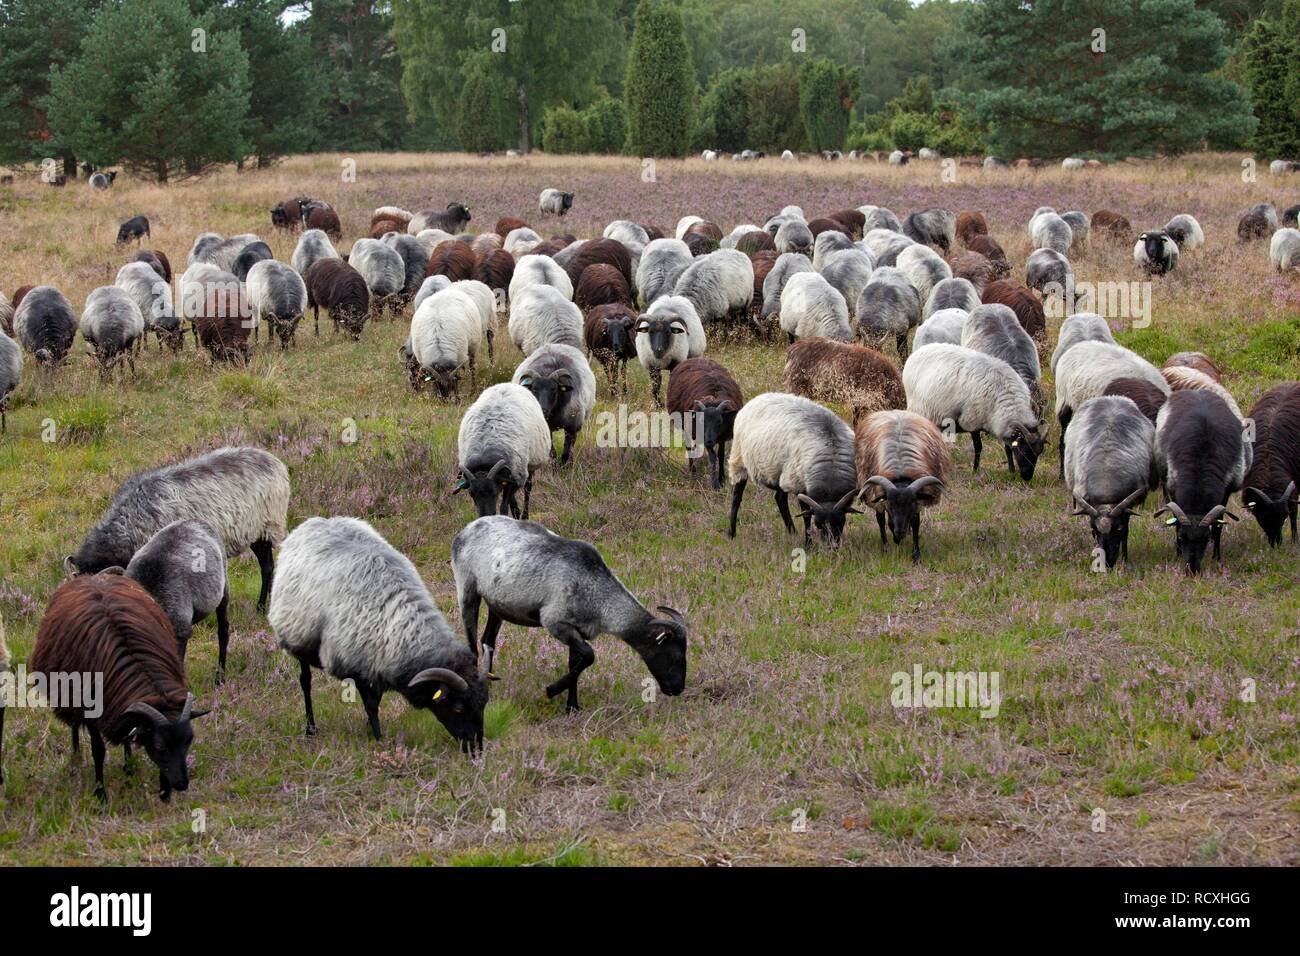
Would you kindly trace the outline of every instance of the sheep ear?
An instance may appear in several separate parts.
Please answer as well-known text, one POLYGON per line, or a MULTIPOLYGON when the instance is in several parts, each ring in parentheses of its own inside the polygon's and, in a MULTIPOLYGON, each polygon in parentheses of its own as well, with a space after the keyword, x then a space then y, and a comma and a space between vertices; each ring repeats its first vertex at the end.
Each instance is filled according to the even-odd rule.
POLYGON ((78 571, 77 566, 72 559, 72 555, 68 555, 63 561, 63 579, 66 581, 77 576, 80 572, 78 571))

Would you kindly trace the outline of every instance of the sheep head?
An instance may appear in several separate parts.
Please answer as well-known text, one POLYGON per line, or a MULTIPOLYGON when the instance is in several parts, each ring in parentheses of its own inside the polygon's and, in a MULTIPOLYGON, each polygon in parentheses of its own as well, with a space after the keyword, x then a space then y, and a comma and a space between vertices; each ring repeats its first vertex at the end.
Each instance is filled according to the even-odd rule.
POLYGON ((1107 568, 1114 568, 1126 542, 1130 516, 1137 513, 1133 510, 1145 497, 1149 490, 1145 486, 1133 492, 1117 504, 1095 507, 1082 498, 1075 498, 1076 506, 1072 514, 1078 516, 1089 516, 1090 528, 1095 544, 1103 550, 1107 568))
POLYGON ((484 472, 477 473, 466 467, 462 467, 460 480, 453 490, 453 495, 467 489, 475 505, 479 517, 491 515, 497 512, 498 494, 508 499, 517 485, 505 459, 501 459, 484 472))
POLYGON ((805 508, 797 515, 802 518, 811 518, 812 529, 819 541, 837 547, 842 539, 848 514, 863 514, 851 505, 859 495, 859 490, 855 488, 836 502, 829 504, 821 504, 805 494, 799 494, 795 497, 805 508))
POLYGON ((1185 514, 1179 505, 1172 501, 1155 513, 1156 517, 1165 514, 1171 515, 1164 523, 1175 526, 1176 536, 1176 545, 1179 555, 1187 565, 1190 573, 1198 574, 1206 550, 1215 531, 1226 523, 1226 519, 1239 520, 1237 516, 1227 511, 1224 505, 1216 506, 1203 516, 1185 514))
POLYGON ((484 736, 484 713, 488 698, 487 681, 472 667, 461 669, 469 671, 468 678, 454 669, 438 667, 424 669, 413 677, 403 692, 411 706, 431 710, 434 715, 460 744, 463 753, 477 753, 482 751, 484 736))
POLYGON ((1018 422, 1013 426, 1011 436, 1005 440, 1010 451, 1017 470, 1023 481, 1028 482, 1032 480, 1037 461, 1043 452, 1046 440, 1047 423, 1041 418, 1032 429, 1018 422))
POLYGON ((531 392, 537 400, 548 425, 553 429, 558 428, 568 408, 575 389, 575 384, 571 370, 561 368, 548 375, 540 372, 531 372, 520 378, 519 384, 531 392))
POLYGON ((882 475, 873 475, 866 480, 859 494, 863 501, 878 512, 882 512, 887 516, 894 543, 900 544, 918 520, 921 508, 935 503, 946 488, 938 477, 927 475, 914 480, 901 478, 896 482, 882 475), (880 495, 869 500, 867 496, 869 488, 880 488, 880 495))
POLYGON ((1248 487, 1243 490, 1242 495, 1244 506, 1257 520, 1272 547, 1281 544, 1283 529, 1287 519, 1296 507, 1297 482, 1292 481, 1280 495, 1274 497, 1264 490, 1254 487, 1248 487))
POLYGON ((637 326, 637 334, 647 336, 652 353, 656 359, 662 359, 672 347, 673 337, 687 333, 686 323, 679 317, 669 313, 652 314, 647 313, 639 316, 637 326))
POLYGON ((169 718, 145 701, 137 701, 125 709, 123 718, 130 726, 126 740, 140 743, 159 770, 159 797, 165 802, 169 801, 172 790, 186 792, 189 783, 187 763, 187 756, 194 738, 191 722, 207 714, 207 710, 194 711, 195 696, 189 693, 181 711, 175 718, 169 718))
POLYGON ((686 678, 687 624, 683 616, 673 608, 660 606, 655 609, 661 616, 647 615, 646 620, 631 632, 624 635, 624 639, 638 652, 661 690, 670 696, 677 696, 684 690, 686 678))

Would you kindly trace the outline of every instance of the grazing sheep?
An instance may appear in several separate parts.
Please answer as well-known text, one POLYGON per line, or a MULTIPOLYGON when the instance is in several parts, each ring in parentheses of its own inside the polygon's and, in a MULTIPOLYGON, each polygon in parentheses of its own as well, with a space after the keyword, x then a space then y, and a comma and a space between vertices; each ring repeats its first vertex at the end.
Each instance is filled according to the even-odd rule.
POLYGON ((975 288, 977 294, 982 295, 984 290, 996 277, 998 273, 1006 274, 994 266, 993 262, 980 253, 965 251, 952 256, 948 261, 954 279, 965 279, 975 288))
POLYGON ((511 254, 503 250, 495 250, 477 259, 470 276, 473 280, 481 282, 493 290, 494 294, 504 298, 514 275, 515 261, 511 254))
POLYGON ((422 303, 435 293, 450 287, 453 283, 450 279, 442 275, 426 277, 422 282, 412 302, 412 308, 417 311, 422 303))
POLYGON ((1164 227, 1163 231, 1177 244, 1180 252, 1195 249, 1204 244, 1204 234, 1198 221, 1192 216, 1185 214, 1180 214, 1173 217, 1164 227))
POLYGON ((720 249, 696 259, 680 274, 672 292, 672 296, 684 298, 690 302, 702 323, 711 324, 729 318, 747 317, 752 299, 754 277, 752 264, 748 256, 736 250, 720 249))
POLYGON ((830 409, 802 397, 786 393, 765 393, 749 401, 740 411, 733 424, 733 440, 729 463, 733 492, 727 536, 734 538, 744 490, 750 480, 774 492, 776 503, 787 532, 796 532, 787 500, 793 494, 804 507, 799 516, 804 520, 805 543, 809 543, 813 529, 821 541, 833 544, 840 543, 848 514, 861 514, 851 506, 858 493, 854 460, 854 437, 852 429, 830 409))
POLYGON ((16 339, 42 366, 61 363, 70 349, 78 327, 70 301, 56 288, 48 285, 33 287, 21 297, 15 293, 14 329, 16 339))
POLYGON ((407 228, 408 233, 416 235, 428 229, 439 229, 453 235, 462 231, 472 218, 468 207, 458 202, 447 203, 444 211, 430 210, 421 211, 412 217, 407 228))
POLYGON ((147 331, 154 331, 160 346, 165 343, 174 351, 179 351, 183 344, 184 333, 179 319, 175 314, 169 284, 145 262, 135 261, 122 266, 116 275, 114 284, 128 295, 140 311, 147 331))
POLYGON ((594 307, 587 313, 584 326, 585 342, 590 354, 600 362, 605 371, 611 394, 613 394, 620 378, 622 382, 622 394, 626 397, 627 383, 627 362, 636 357, 635 336, 637 317, 635 310, 627 308, 618 302, 594 307))
POLYGON ((288 472, 283 462, 267 451, 251 447, 226 447, 165 467, 138 472, 123 483, 103 517, 87 534, 78 551, 64 559, 64 568, 70 574, 95 573, 112 566, 127 567, 132 556, 160 529, 175 520, 190 519, 206 522, 222 539, 227 557, 233 557, 250 548, 260 564, 261 586, 257 608, 264 610, 271 590, 274 567, 272 549, 284 537, 290 489, 288 472))
POLYGON ((359 339, 371 311, 369 288, 363 276, 347 262, 334 258, 323 258, 312 264, 305 275, 306 302, 314 311, 315 332, 319 335, 319 309, 326 308, 336 332, 342 327, 352 339, 359 339))
POLYGON ((1053 300, 1058 303, 1065 314, 1071 311, 1075 303, 1074 278, 1072 267, 1065 255, 1053 249, 1041 248, 1034 251, 1027 259, 1025 284, 1030 288, 1041 293, 1045 302, 1053 300))
POLYGON ((700 216, 688 215, 680 218, 675 229, 675 238, 681 241, 688 231, 693 225, 704 221, 700 216))
POLYGON ((235 261, 247 245, 262 241, 254 234, 243 234, 224 239, 219 234, 205 233, 197 237, 187 256, 187 267, 200 263, 210 264, 225 272, 233 274, 235 261))
POLYGON ((1098 341, 1114 343, 1113 333, 1106 319, 1094 313, 1077 313, 1067 317, 1060 327, 1057 345, 1053 352, 1049 366, 1055 376, 1060 357, 1073 346, 1085 341, 1098 341))
POLYGON ((166 255, 159 250, 139 250, 131 261, 143 262, 151 267, 165 282, 170 283, 172 279, 172 271, 166 255))
POLYGON ((816 272, 803 272, 790 277, 783 292, 779 324, 792 343, 798 338, 819 337, 844 342, 853 341, 853 329, 849 322, 848 306, 842 294, 816 272))
POLYGON ((1099 210, 1092 215, 1090 226, 1108 239, 1123 242, 1127 242, 1133 234, 1133 228, 1128 218, 1109 210, 1099 210))
POLYGON ((274 259, 272 251, 266 242, 259 241, 247 244, 235 258, 230 271, 237 276, 241 282, 246 282, 248 274, 254 265, 260 262, 274 259))
POLYGON ((1070 253, 1082 252, 1087 246, 1091 230, 1091 221, 1087 214, 1081 211, 1069 211, 1059 216, 1071 230, 1072 238, 1070 253))
POLYGON ((119 228, 115 244, 119 249, 134 239, 138 244, 146 236, 150 236, 150 223, 147 217, 140 215, 124 221, 119 228))
POLYGON ((1011 167, 1008 161, 1001 157, 990 155, 983 160, 982 166, 985 170, 1006 169, 1011 167))
POLYGON ((574 194, 570 192, 562 192, 554 188, 547 188, 542 190, 539 196, 539 210, 543 215, 550 214, 562 217, 572 206, 574 194))
POLYGON ((952 277, 949 265, 926 245, 914 244, 899 252, 896 260, 898 269, 904 273, 917 291, 920 302, 925 302, 934 286, 943 280, 952 277))
POLYGON ((1065 465, 1066 435, 1073 412, 1087 400, 1101 395, 1109 383, 1119 378, 1136 378, 1146 381, 1167 396, 1171 390, 1163 375, 1150 363, 1125 347, 1112 342, 1098 341, 1083 341, 1073 346, 1059 357, 1055 371, 1055 409, 1060 429, 1059 444, 1061 468, 1065 465))
POLYGON ((752 257, 763 251, 770 251, 775 252, 775 243, 771 236, 763 230, 746 232, 737 241, 735 248, 743 253, 752 257))
POLYGON ((101 171, 93 171, 88 178, 88 183, 93 189, 104 190, 110 188, 116 176, 116 171, 110 171, 106 173, 101 171))
POLYGON ((1154 426, 1160 409, 1167 400, 1167 394, 1154 384, 1142 378, 1130 377, 1122 377, 1111 381, 1102 391, 1102 396, 1121 396, 1133 401, 1140 411, 1154 426))
POLYGON ((1295 228, 1283 228, 1275 232, 1270 243, 1270 260, 1274 268, 1280 272, 1291 270, 1300 269, 1300 231, 1295 228))
POLYGON ((903 230, 902 224, 895 214, 887 208, 871 205, 858 206, 856 211, 863 215, 862 231, 864 236, 869 232, 877 229, 890 231, 901 234, 903 230))
POLYGON ((1014 465, 1025 482, 1030 481, 1044 446, 1045 424, 1033 410, 1029 389, 1017 372, 1003 360, 965 347, 946 344, 931 344, 914 352, 904 367, 902 376, 910 410, 920 414, 944 430, 971 433, 974 451, 974 472, 978 470, 982 449, 981 433, 989 433, 1009 447, 1014 465))
MULTIPOLYGON (((1246 242, 1270 236, 1276 227, 1275 221, 1271 225, 1268 218, 1263 212, 1253 209, 1242 216, 1239 220, 1237 226, 1237 233, 1239 241, 1246 242)), ((1274 221, 1277 215, 1274 211, 1274 221)))
POLYGON ((394 232, 405 233, 414 214, 400 207, 390 206, 380 206, 372 212, 370 238, 380 238, 387 233, 394 232))
POLYGON ((860 244, 873 256, 877 266, 896 266, 899 255, 905 250, 917 244, 900 233, 885 229, 873 229, 866 234, 860 244))
POLYGON ((948 446, 936 425, 920 415, 906 410, 884 410, 872 414, 857 425, 855 432, 855 457, 856 479, 862 489, 861 498, 876 513, 882 548, 887 547, 886 520, 897 546, 911 530, 913 543, 911 555, 913 562, 920 560, 919 533, 921 510, 939 504, 952 468, 948 446))
MULTIPOLYGON (((603 233, 603 238, 617 240, 632 251, 638 253, 651 241, 646 229, 637 223, 626 220, 617 220, 608 224, 603 233)), ((720 231, 717 236, 712 237, 716 240, 721 238, 720 231)))
POLYGON ((572 301, 573 297, 573 285, 567 273, 551 258, 546 255, 524 255, 517 261, 508 291, 509 299, 513 304, 521 291, 527 288, 541 285, 548 286, 559 292, 564 299, 572 301))
POLYGON ((1242 501, 1245 507, 1257 520, 1272 547, 1280 544, 1285 523, 1289 516, 1293 544, 1297 539, 1297 488, 1300 484, 1300 381, 1280 383, 1266 391, 1249 411, 1249 418, 1254 424, 1253 459, 1243 479, 1242 501))
MULTIPOLYGON (((822 217, 814 219, 806 223, 815 240, 819 236, 825 232, 839 232, 847 239, 847 234, 843 232, 839 223, 831 219, 822 217)), ((747 226, 742 228, 750 228, 747 226)))
POLYGON ((308 735, 316 734, 311 692, 313 665, 340 680, 351 681, 361 698, 374 739, 380 739, 379 707, 385 691, 396 690, 413 708, 430 710, 467 753, 480 751, 483 744, 483 714, 488 698, 486 679, 478 672, 476 656, 454 633, 436 605, 415 566, 366 522, 350 517, 313 517, 300 524, 283 543, 281 568, 268 617, 280 647, 298 659, 308 735))
POLYGON ((858 239, 863 235, 866 218, 865 213, 856 209, 845 209, 830 214, 827 218, 840 224, 840 229, 852 239, 858 239))
POLYGON ((14 306, 10 303, 8 297, 0 290, 0 331, 11 337, 15 334, 13 325, 14 313, 14 306))
POLYGON ((967 245, 968 251, 978 253, 988 259, 994 270, 994 279, 1004 278, 1010 274, 1010 265, 1001 246, 991 236, 974 236, 967 245))
POLYGON ((379 318, 387 304, 395 313, 401 309, 401 298, 406 282, 405 264, 399 254, 381 241, 367 238, 360 238, 355 241, 346 262, 363 277, 370 292, 370 306, 372 317, 379 318))
POLYGON ((787 391, 818 402, 842 404, 851 408, 855 425, 862 416, 879 410, 903 408, 907 402, 899 372, 882 353, 864 346, 813 337, 800 340, 789 347, 784 374, 784 384, 787 391))
POLYGON ((864 344, 882 350, 886 337, 893 335, 900 362, 905 361, 908 353, 908 332, 920 322, 922 301, 916 288, 899 268, 884 266, 876 269, 860 294, 855 311, 857 318, 857 336, 864 344))
POLYGON ((1121 556, 1127 564, 1129 519, 1157 482, 1154 458, 1155 427, 1131 399, 1118 396, 1099 396, 1083 403, 1072 421, 1071 440, 1064 459, 1065 482, 1071 491, 1073 515, 1088 517, 1095 546, 1101 548, 1107 568, 1113 568, 1121 556))
POLYGON ((1013 310, 1025 331, 1038 342, 1046 339, 1046 322, 1045 311, 1042 304, 1027 287, 1013 280, 998 280, 988 285, 982 295, 982 303, 1006 305, 1013 310))
MULTIPOLYGON (((526 285, 511 297, 512 303, 508 323, 508 331, 511 339, 524 355, 528 355, 541 346, 550 343, 568 344, 580 350, 583 346, 583 318, 581 310, 555 287, 543 284, 526 285)), ((561 270, 559 275, 567 279, 561 270)))
POLYGON ((273 227, 287 229, 291 231, 301 227, 303 220, 302 208, 315 201, 311 197, 305 196, 286 198, 271 209, 270 214, 273 227))
POLYGON ((910 214, 903 223, 902 233, 915 242, 938 247, 946 255, 954 244, 956 215, 952 211, 941 208, 932 208, 923 211, 910 214))
POLYGON ((704 328, 691 302, 681 296, 664 296, 653 303, 647 312, 640 315, 637 320, 635 344, 638 359, 649 375, 655 407, 663 407, 660 395, 662 370, 670 371, 681 362, 704 354, 707 344, 704 328))
MULTIPOLYGON (((979 306, 969 314, 963 326, 961 345, 1001 359, 1012 367, 1025 383, 1030 393, 1031 403, 1035 413, 1041 415, 1044 404, 1040 381, 1041 373, 1039 358, 1035 342, 1023 329, 1013 311, 1007 306, 991 304, 979 306)), ((1010 453, 1008 452, 1009 470, 1013 470, 1010 453)))
POLYGON ((478 305, 468 293, 453 286, 435 293, 423 302, 412 319, 407 366, 412 387, 418 390, 422 383, 431 381, 441 398, 455 396, 459 401, 459 389, 462 370, 468 365, 472 387, 477 385, 476 358, 482 335, 482 321, 478 305))
POLYGON ((249 354, 248 342, 254 323, 249 315, 237 279, 233 276, 205 263, 186 271, 192 280, 187 287, 183 276, 182 288, 189 291, 182 297, 185 304, 185 317, 190 321, 198 345, 207 350, 214 362, 230 362, 247 361, 249 354), (209 283, 199 283, 192 278, 195 268, 226 278, 209 283))
POLYGON ((1278 159, 1270 162, 1269 169, 1271 175, 1283 175, 1300 171, 1300 162, 1278 159))
POLYGON ((1085 168, 1085 160, 1078 157, 1067 157, 1061 163, 1062 169, 1069 171, 1076 171, 1085 168))
POLYGON ((1069 224, 1054 212, 1045 212, 1034 217, 1030 224, 1030 233, 1031 243, 1038 249, 1050 249, 1064 256, 1069 252, 1074 241, 1073 232, 1069 224))
POLYGON ((287 349, 307 308, 307 290, 303 279, 290 267, 274 260, 259 261, 249 272, 246 287, 247 300, 255 325, 266 320, 269 333, 279 337, 283 349, 287 349))
POLYGON ((324 259, 338 259, 339 255, 325 233, 320 230, 308 230, 303 232, 299 238, 291 258, 291 266, 305 279, 312 265, 324 259))
POLYGON ((857 248, 852 240, 844 233, 837 230, 826 230, 817 234, 814 241, 812 260, 815 269, 820 273, 828 261, 835 253, 846 250, 852 250, 857 248))
POLYGON ((790 219, 781 224, 774 237, 774 247, 778 252, 783 253, 791 252, 811 256, 814 243, 814 236, 804 221, 795 219, 790 219))
POLYGON ((574 302, 584 312, 598 305, 613 303, 632 305, 632 293, 622 273, 614 266, 597 263, 589 266, 585 269, 575 287, 574 302))
POLYGON ((449 240, 436 245, 429 257, 425 271, 426 276, 444 275, 454 282, 467 280, 472 278, 477 259, 471 247, 468 243, 457 240, 449 240))
POLYGON ((107 376, 115 367, 124 362, 130 367, 131 373, 135 374, 133 349, 145 330, 144 318, 134 300, 122 289, 116 286, 105 286, 93 290, 87 298, 78 328, 86 342, 92 346, 102 375, 107 376))
POLYGON ((1295 228, 1300 227, 1300 203, 1287 208, 1282 214, 1280 221, 1280 226, 1283 227, 1295 228))
POLYGON ((484 390, 463 416, 458 433, 458 461, 460 478, 452 494, 468 489, 479 516, 498 513, 497 495, 500 499, 499 513, 527 520, 534 472, 548 462, 554 451, 550 428, 538 402, 528 390, 514 383, 499 383, 484 390), (524 489, 524 505, 521 513, 515 495, 520 486, 524 489))
POLYGON ((1168 523, 1175 527, 1177 552, 1193 575, 1198 573, 1208 544, 1213 541, 1213 557, 1219 561, 1224 518, 1239 519, 1226 509, 1231 495, 1240 489, 1250 462, 1240 420, 1217 394, 1204 390, 1194 389, 1173 392, 1157 416, 1155 443, 1156 466, 1164 488, 1166 505, 1155 514, 1171 514, 1168 523))
POLYGON ((563 430, 565 435, 560 465, 568 464, 576 435, 593 411, 596 400, 596 382, 586 358, 580 349, 564 344, 546 344, 532 352, 517 368, 511 381, 525 388, 534 395, 545 417, 550 431, 563 430))
MULTIPOLYGON (((6 412, 11 397, 21 381, 23 362, 20 345, 0 330, 0 435, 7 430, 6 412)), ((0 643, 0 651, 4 647, 0 643)))
POLYGON ((1240 408, 1235 399, 1218 380, 1190 366, 1174 366, 1160 370, 1173 391, 1193 389, 1209 391, 1220 396, 1240 421, 1244 418, 1240 408))
POLYGON ((1163 370, 1181 366, 1188 366, 1206 374, 1216 382, 1220 382, 1222 377, 1221 372, 1217 364, 1204 353, 1196 351, 1186 351, 1175 353, 1165 360, 1161 368, 1163 370))
POLYGON ((477 626, 480 602, 487 603, 488 617, 480 640, 488 649, 488 673, 493 668, 497 636, 503 621, 525 627, 541 626, 569 649, 569 670, 545 689, 550 699, 567 690, 567 710, 579 710, 577 687, 580 674, 596 660, 590 642, 604 632, 617 636, 639 654, 663 693, 675 697, 685 689, 686 675, 687 625, 681 614, 668 606, 655 608, 661 616, 652 615, 611 572, 595 547, 586 542, 559 537, 536 522, 517 522, 503 517, 483 517, 469 524, 453 539, 451 559, 460 610, 470 650, 477 656, 480 639, 477 626))
POLYGON ((709 471, 712 488, 717 491, 721 486, 727 443, 732 438, 734 417, 744 403, 742 390, 728 370, 720 364, 703 356, 679 363, 671 373, 667 393, 667 410, 680 419, 685 435, 685 444, 688 467, 693 473, 699 452, 693 450, 702 445, 709 458, 709 471))
POLYGON ((541 236, 529 227, 519 227, 506 234, 503 244, 503 249, 517 258, 526 255, 543 242, 541 236))
POLYGON ((960 345, 962 333, 969 311, 960 308, 939 309, 929 315, 917 328, 912 344, 913 350, 918 350, 926 345, 937 343, 960 345))
POLYGON ((815 271, 809 257, 799 253, 785 253, 780 255, 763 281, 763 302, 760 316, 764 320, 780 313, 783 290, 786 284, 792 276, 801 273, 815 271))
POLYGON ((896 149, 889 154, 888 159, 889 165, 899 166, 906 165, 909 160, 909 156, 906 152, 896 149))
POLYGON ((988 226, 985 217, 980 212, 963 212, 957 215, 954 224, 954 237, 969 249, 969 243, 975 236, 988 235, 988 226))
POLYGON ((405 277, 401 294, 408 301, 414 296, 421 286, 425 278, 431 254, 417 238, 404 233, 395 233, 385 237, 382 241, 399 254, 404 265, 405 277))
POLYGON ((615 268, 622 277, 627 288, 632 289, 634 281, 631 252, 622 243, 612 239, 600 239, 573 243, 556 256, 556 260, 564 269, 576 291, 581 276, 590 265, 601 264, 615 268))
POLYGON ((693 262, 692 254, 686 244, 679 239, 654 239, 643 250, 635 276, 635 285, 644 304, 649 305, 661 296, 671 293, 681 275, 693 262))
POLYGON ((95 797, 106 800, 103 770, 106 743, 128 749, 137 741, 159 769, 159 798, 166 803, 173 791, 187 791, 189 783, 187 756, 194 737, 191 723, 208 712, 194 709, 195 697, 187 691, 173 629, 162 609, 142 586, 122 575, 118 572, 67 580, 56 590, 41 621, 28 665, 30 675, 40 675, 47 687, 65 683, 58 675, 101 674, 103 691, 97 703, 98 716, 67 701, 53 709, 57 719, 71 727, 73 752, 79 751, 80 727, 86 726, 91 740, 96 782, 95 797))
POLYGON ((868 252, 855 247, 842 251, 833 253, 820 271, 824 279, 843 296, 846 303, 851 309, 855 308, 862 291, 870 280, 875 265, 868 252))
POLYGON ((974 285, 965 279, 955 277, 942 280, 933 287, 922 310, 922 320, 928 319, 934 312, 949 309, 960 309, 967 312, 971 312, 981 305, 980 297, 974 285))
POLYGON ((170 621, 177 641, 179 656, 184 661, 194 625, 215 613, 218 631, 218 660, 217 683, 224 682, 229 634, 227 611, 229 595, 224 545, 213 529, 201 521, 177 520, 161 528, 133 556, 125 569, 125 575, 145 588, 156 600, 170 621))

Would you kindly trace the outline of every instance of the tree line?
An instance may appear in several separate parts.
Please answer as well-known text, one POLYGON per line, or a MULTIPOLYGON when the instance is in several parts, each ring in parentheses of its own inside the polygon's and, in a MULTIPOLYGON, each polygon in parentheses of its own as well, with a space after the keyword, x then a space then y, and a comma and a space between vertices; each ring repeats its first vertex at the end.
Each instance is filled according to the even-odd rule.
POLYGON ((19 164, 60 157, 64 167, 119 165, 161 181, 196 175, 223 163, 266 165, 282 155, 322 150, 461 149, 478 152, 516 149, 679 156, 702 150, 938 149, 941 153, 1108 157, 1250 147, 1269 157, 1300 158, 1300 0, 930 0, 915 6, 905 0, 236 0, 0 0, 0 73, 10 81, 0 92, 0 163, 19 164))

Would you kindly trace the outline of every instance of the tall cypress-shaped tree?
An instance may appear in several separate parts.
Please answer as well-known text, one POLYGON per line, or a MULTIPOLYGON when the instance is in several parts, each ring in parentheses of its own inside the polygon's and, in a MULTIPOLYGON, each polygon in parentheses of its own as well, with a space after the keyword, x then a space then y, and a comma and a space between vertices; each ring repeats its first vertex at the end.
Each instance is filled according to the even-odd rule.
POLYGON ((1002 153, 1057 156, 1078 153, 1101 155, 1136 155, 1196 149, 1205 143, 1222 147, 1243 144, 1256 127, 1244 90, 1215 73, 1230 54, 1224 24, 1213 12, 1196 7, 1194 0, 981 0, 968 5, 955 47, 966 67, 969 92, 962 99, 976 121, 988 125, 991 143, 1002 153))
POLYGON ((1283 42, 1282 29, 1276 21, 1261 19, 1254 22, 1243 38, 1241 47, 1247 82, 1250 88, 1252 107, 1259 124, 1253 142, 1256 152, 1267 158, 1279 158, 1300 155, 1300 115, 1296 101, 1288 96, 1287 85, 1294 55, 1283 42))
POLYGON ((637 8, 625 82, 628 124, 628 153, 644 156, 684 156, 690 147, 694 83, 694 73, 684 35, 681 12, 676 6, 656 0, 641 0, 637 8))
POLYGON ((800 112, 811 148, 819 151, 837 149, 843 146, 847 132, 853 95, 860 83, 859 70, 843 68, 823 56, 805 64, 800 70, 799 85, 800 112))

